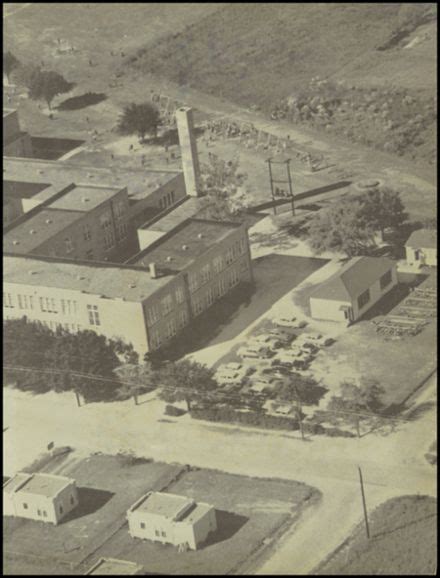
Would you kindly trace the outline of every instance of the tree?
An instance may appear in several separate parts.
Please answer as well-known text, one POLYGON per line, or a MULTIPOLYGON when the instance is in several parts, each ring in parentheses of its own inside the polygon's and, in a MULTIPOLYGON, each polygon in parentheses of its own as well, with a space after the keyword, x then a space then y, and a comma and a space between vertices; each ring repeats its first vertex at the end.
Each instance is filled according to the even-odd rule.
POLYGON ((73 86, 73 84, 69 82, 60 74, 54 71, 45 71, 36 69, 29 79, 29 97, 36 100, 45 100, 50 110, 51 108, 51 103, 54 97, 59 94, 63 94, 71 90, 73 86))
POLYGON ((204 218, 212 219, 222 221, 234 221, 238 220, 242 217, 247 204, 246 201, 246 194, 243 188, 243 185, 247 178, 246 174, 238 172, 239 164, 239 160, 225 161, 215 155, 211 154, 209 158, 209 163, 202 167, 202 192, 205 196, 203 201, 203 205, 199 215, 204 218))
POLYGON ((117 393, 118 397, 122 398, 133 397, 134 404, 138 406, 138 396, 146 391, 154 383, 152 375, 152 370, 151 365, 146 363, 142 365, 131 363, 127 363, 113 370, 121 382, 121 386, 118 388, 117 393))
POLYGON ((344 252, 349 258, 357 255, 368 254, 375 246, 375 227, 365 219, 360 218, 362 203, 356 198, 339 200, 326 208, 320 210, 309 220, 307 230, 307 239, 311 247, 319 254, 325 251, 331 251, 344 252))
POLYGON ((41 72, 41 68, 32 64, 22 64, 13 70, 12 76, 15 82, 19 85, 29 88, 32 82, 32 79, 41 72))
POLYGON ((9 83, 10 79, 10 76, 13 71, 14 70, 19 67, 20 63, 18 59, 9 51, 7 51, 3 56, 3 68, 9 83))
POLYGON ((143 142, 147 133, 152 133, 156 138, 158 128, 161 122, 160 113, 158 109, 150 102, 140 103, 142 104, 131 103, 125 107, 119 120, 117 129, 122 134, 128 135, 137 134, 141 142, 143 142))
POLYGON ((359 218, 363 220, 366 226, 372 227, 381 232, 382 236, 386 228, 391 228, 396 231, 400 229, 407 219, 408 215, 401 200, 399 193, 387 187, 382 188, 376 188, 363 195, 358 198, 361 204, 359 218))
POLYGON ((184 359, 177 362, 170 362, 166 364, 155 373, 155 383, 161 386, 159 394, 159 398, 170 403, 185 400, 187 404, 188 411, 191 411, 191 402, 204 397, 208 394, 216 389, 218 385, 214 378, 214 370, 197 362, 184 359))

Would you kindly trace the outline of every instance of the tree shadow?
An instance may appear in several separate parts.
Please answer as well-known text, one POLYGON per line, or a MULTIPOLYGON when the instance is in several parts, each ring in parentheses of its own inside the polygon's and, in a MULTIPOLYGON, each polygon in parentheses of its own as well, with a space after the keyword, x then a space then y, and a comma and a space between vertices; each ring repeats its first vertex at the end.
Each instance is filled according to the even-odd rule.
POLYGON ((216 510, 217 530, 208 536, 202 547, 205 548, 229 539, 234 535, 246 524, 249 519, 248 517, 235 513, 222 510, 216 510))
POLYGON ((64 517, 61 523, 66 523, 79 518, 93 513, 102 508, 114 495, 114 493, 109 491, 86 487, 78 487, 78 499, 79 503, 77 507, 64 517))
POLYGON ((107 95, 104 93, 97 93, 89 92, 82 95, 77 96, 69 98, 59 104, 56 108, 59 110, 78 110, 94 105, 98 104, 103 101, 107 99, 107 95))
MULTIPOLYGON (((177 128, 173 128, 165 131, 165 132, 158 136, 145 139, 144 144, 151 144, 161 146, 168 146, 179 145, 179 141, 177 128)), ((196 138, 204 133, 204 129, 200 127, 196 127, 193 129, 193 133, 196 138)))

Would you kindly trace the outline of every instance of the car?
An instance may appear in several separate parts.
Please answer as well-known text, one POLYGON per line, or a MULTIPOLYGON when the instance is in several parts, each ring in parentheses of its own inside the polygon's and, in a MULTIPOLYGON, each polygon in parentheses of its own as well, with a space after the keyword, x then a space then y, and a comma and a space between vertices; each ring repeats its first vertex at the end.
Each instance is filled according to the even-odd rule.
POLYGON ((279 341, 282 341, 288 343, 292 342, 297 337, 296 333, 287 330, 280 327, 276 327, 268 331, 267 333, 279 341))
POLYGON ((274 320, 275 324, 282 327, 284 326, 289 327, 296 327, 297 322, 297 318, 294 316, 290 317, 281 317, 274 320))
POLYGON ((313 354, 318 352, 319 351, 319 347, 314 343, 308 342, 306 342, 302 344, 301 348, 304 350, 306 350, 313 354))
POLYGON ((250 345, 262 345, 268 347, 273 347, 276 345, 277 339, 273 336, 266 334, 262 334, 255 336, 251 337, 250 341, 249 342, 250 345))
POLYGON ((248 345, 250 346, 245 346, 241 348, 236 353, 242 357, 248 357, 258 359, 271 357, 275 353, 268 348, 260 345, 248 345))
POLYGON ((323 345, 326 347, 330 346, 335 343, 336 340, 333 338, 328 338, 323 341, 323 345))

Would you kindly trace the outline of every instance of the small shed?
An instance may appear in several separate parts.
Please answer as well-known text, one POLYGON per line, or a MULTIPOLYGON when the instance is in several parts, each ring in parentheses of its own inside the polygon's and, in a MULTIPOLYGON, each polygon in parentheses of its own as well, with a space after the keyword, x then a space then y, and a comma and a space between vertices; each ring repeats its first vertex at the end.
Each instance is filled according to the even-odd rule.
POLYGON ((407 263, 414 266, 421 266, 425 265, 430 266, 437 266, 437 235, 436 231, 427 229, 421 229, 413 232, 405 243, 406 257, 407 263))

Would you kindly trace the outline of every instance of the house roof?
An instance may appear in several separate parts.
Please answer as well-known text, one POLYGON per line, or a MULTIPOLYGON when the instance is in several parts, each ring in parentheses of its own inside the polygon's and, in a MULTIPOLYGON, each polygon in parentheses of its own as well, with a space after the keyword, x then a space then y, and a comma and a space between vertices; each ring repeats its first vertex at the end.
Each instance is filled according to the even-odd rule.
POLYGON ((133 267, 93 262, 81 263, 49 257, 43 257, 35 258, 22 255, 3 255, 3 283, 13 283, 32 286, 55 287, 61 289, 86 293, 105 298, 121 298, 130 302, 141 302, 157 290, 169 282, 170 277, 163 275, 155 279, 151 278, 149 271, 133 267))
POLYGON ((84 575, 134 575, 139 573, 143 570, 143 566, 129 561, 110 558, 100 558, 84 575))
POLYGON ((419 248, 437 248, 437 236, 436 231, 427 229, 421 229, 413 232, 408 239, 404 245, 408 247, 419 248))
MULTIPOLYGON (((61 476, 43 473, 39 473, 27 474, 20 472, 6 483, 12 488, 10 493, 23 491, 27 493, 40 495, 51 498, 56 496, 60 491, 74 483, 74 480, 61 476)), ((6 488, 4 486, 4 491, 7 491, 7 485, 6 488)))
POLYGON ((395 266, 395 262, 385 257, 357 257, 350 260, 338 271, 334 274, 326 281, 321 284, 316 290, 312 292, 311 297, 316 298, 340 301, 351 301, 356 298, 363 292, 370 287, 385 273, 395 266))

